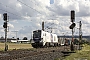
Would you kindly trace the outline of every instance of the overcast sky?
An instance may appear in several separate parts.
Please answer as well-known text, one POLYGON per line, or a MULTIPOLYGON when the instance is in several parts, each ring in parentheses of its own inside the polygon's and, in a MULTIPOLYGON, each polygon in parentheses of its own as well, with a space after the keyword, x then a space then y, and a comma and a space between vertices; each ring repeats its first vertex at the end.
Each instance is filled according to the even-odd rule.
POLYGON ((70 20, 70 11, 73 10, 75 11, 75 20, 76 26, 74 30, 75 30, 74 35, 78 35, 79 34, 78 30, 79 26, 79 23, 77 22, 81 21, 82 23, 82 31, 83 35, 90 35, 90 20, 89 22, 90 16, 90 0, 0 0, 0 37, 3 36, 4 36, 5 32, 4 34, 3 21, 4 23, 3 18, 3 13, 7 13, 9 17, 9 21, 8 24, 9 28, 8 37, 10 38, 15 37, 16 39, 16 32, 12 32, 14 31, 18 31, 17 33, 17 37, 21 38, 22 39, 24 37, 28 37, 29 39, 31 38, 31 34, 33 30, 43 29, 41 27, 43 20, 45 23, 45 31, 50 31, 48 32, 52 31, 50 29, 46 29, 48 28, 46 27, 53 28, 53 31, 52 32, 57 34, 58 35, 62 35, 66 34, 67 35, 71 35, 71 29, 69 29, 69 26, 72 24, 70 20))

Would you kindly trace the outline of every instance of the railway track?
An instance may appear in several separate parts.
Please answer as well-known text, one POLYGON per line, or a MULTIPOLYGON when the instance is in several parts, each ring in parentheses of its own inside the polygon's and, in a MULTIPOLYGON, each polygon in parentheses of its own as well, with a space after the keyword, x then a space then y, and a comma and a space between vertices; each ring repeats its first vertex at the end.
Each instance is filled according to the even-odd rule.
MULTIPOLYGON (((35 57, 44 56, 44 55, 48 55, 54 53, 54 52, 60 52, 61 53, 61 51, 63 51, 65 48, 64 46, 61 46, 61 47, 50 47, 50 48, 37 48, 37 49, 33 48, 32 49, 19 49, 19 50, 12 50, 12 51, 7 51, 7 52, 0 52, 0 60, 23 60, 24 59, 24 60, 27 60, 27 59, 32 60, 33 59, 34 60, 35 57), (30 59, 29 58, 30 58, 30 59), (32 58, 32 59, 31 58, 32 58)), ((36 59, 37 59, 37 58, 36 59)), ((41 58, 40 59, 41 59, 41 58)))

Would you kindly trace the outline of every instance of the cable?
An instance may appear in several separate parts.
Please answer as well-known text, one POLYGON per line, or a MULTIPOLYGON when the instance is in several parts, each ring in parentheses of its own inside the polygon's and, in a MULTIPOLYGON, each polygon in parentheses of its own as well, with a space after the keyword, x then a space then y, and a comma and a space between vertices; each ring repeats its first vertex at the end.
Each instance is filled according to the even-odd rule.
POLYGON ((28 0, 35 4, 36 6, 38 5, 34 3, 35 2, 32 2, 36 0, 31 1, 33 0, 28 0))
POLYGON ((8 7, 14 10, 17 10, 9 6, 5 5, 4 4, 0 2, 1 5, 8 7))
POLYGON ((17 1, 30 8, 31 9, 32 9, 37 12, 41 14, 40 12, 35 9, 24 3, 19 0, 17 0, 17 1))
MULTIPOLYGON (((14 15, 18 16, 20 15, 17 15, 8 11, 1 9, 0 10, 1 10, 9 13, 14 15)), ((14 10, 16 9, 13 9, 13 8, 3 4, 0 2, 0 4, 10 8, 14 10)))
MULTIPOLYGON (((19 17, 23 17, 22 16, 12 13, 6 10, 0 9, 1 10, 9 13, 19 17)), ((0 4, 11 9, 15 10, 17 10, 9 6, 5 5, 4 4, 0 2, 0 4)), ((18 11, 17 13, 19 13, 18 11)), ((29 17, 31 17, 30 15, 29 17)), ((24 17, 24 19, 25 19, 25 18, 24 17)))
MULTIPOLYGON (((17 1, 30 8, 31 9, 32 9, 37 12, 41 14, 42 14, 42 13, 31 7, 23 2, 22 2, 19 0, 17 0, 17 1)), ((46 17, 48 17, 46 14, 45 12, 46 17)), ((37 6, 36 3, 35 5, 37 6)))
POLYGON ((38 4, 34 3, 36 1, 34 0, 32 1, 33 0, 28 0, 30 1, 33 3, 38 7, 39 7, 38 4), (34 2, 33 2, 33 1, 34 1, 34 2))
POLYGON ((25 19, 25 18, 21 16, 8 11, 1 9, 0 10, 1 10, 11 14, 17 16, 17 17, 21 17, 21 18, 25 19))
MULTIPOLYGON (((33 3, 38 7, 39 7, 38 4, 34 3, 36 1, 34 0, 32 1, 33 0, 28 0, 30 1, 33 3), (33 2, 33 1, 34 1, 34 2, 33 2)), ((42 7, 41 9, 43 9, 42 7)), ((46 13, 45 14, 46 16, 46 13)))
MULTIPOLYGON (((17 10, 9 6, 5 5, 4 4, 0 2, 0 4, 6 7, 10 8, 14 10, 17 10)), ((11 13, 14 15, 17 15, 13 13, 11 13)), ((6 12, 8 11, 4 10, 2 11, 6 11, 6 12)), ((10 12, 9 11, 9 13, 10 13, 10 12)), ((18 13, 18 12, 17 11, 17 13, 18 13)))
POLYGON ((20 16, 15 14, 5 10, 1 9, 0 10, 7 12, 16 16, 22 17, 20 16))

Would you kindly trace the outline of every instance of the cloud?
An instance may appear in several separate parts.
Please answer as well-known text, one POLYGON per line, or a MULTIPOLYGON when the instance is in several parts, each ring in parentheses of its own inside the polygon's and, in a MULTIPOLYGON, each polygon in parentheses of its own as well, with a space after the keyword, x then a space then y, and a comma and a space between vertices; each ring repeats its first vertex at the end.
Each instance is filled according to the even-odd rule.
POLYGON ((2 17, 0 13, 0 21, 2 17))
MULTIPOLYGON (((62 35, 63 32, 67 32, 67 30, 70 35, 71 33, 71 29, 70 31, 69 26, 73 23, 70 20, 70 12, 71 10, 75 10, 75 17, 76 15, 75 19, 76 27, 79 27, 79 23, 77 22, 82 21, 82 25, 83 23, 82 27, 83 35, 84 33, 87 34, 85 33, 89 34, 89 32, 88 32, 87 32, 86 28, 88 28, 88 31, 89 31, 90 27, 89 25, 90 23, 89 21, 90 17, 89 19, 90 15, 90 3, 89 5, 90 1, 88 0, 54 0, 54 3, 52 4, 50 4, 50 0, 37 0, 39 1, 35 0, 12 0, 14 1, 10 0, 1 0, 0 3, 0 26, 2 26, 4 21, 2 21, 3 15, 3 13, 7 12, 7 13, 9 17, 9 21, 8 25, 10 26, 10 31, 14 30, 18 30, 18 35, 19 37, 26 36, 30 38, 31 32, 34 30, 38 29, 42 29, 41 26, 42 28, 42 23, 44 20, 45 24, 45 28, 47 28, 47 26, 50 27, 56 28, 58 29, 53 29, 53 33, 57 33, 58 35, 62 35)), ((50 29, 49 30, 50 32, 50 29)))
POLYGON ((14 26, 12 24, 8 23, 8 25, 10 28, 14 28, 14 26))

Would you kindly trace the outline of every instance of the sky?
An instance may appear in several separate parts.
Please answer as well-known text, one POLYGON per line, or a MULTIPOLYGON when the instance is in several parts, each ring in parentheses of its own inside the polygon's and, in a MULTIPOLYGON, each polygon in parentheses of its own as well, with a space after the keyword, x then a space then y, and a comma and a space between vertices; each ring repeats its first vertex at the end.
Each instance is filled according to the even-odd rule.
POLYGON ((53 4, 54 2, 54 0, 50 0, 50 4, 53 4))
POLYGON ((3 18, 3 14, 6 13, 8 14, 8 20, 9 20, 8 24, 9 28, 9 32, 7 33, 7 37, 10 38, 15 37, 16 39, 16 34, 18 38, 22 39, 23 37, 27 37, 29 39, 31 38, 32 34, 33 31, 36 30, 40 29, 41 31, 42 27, 42 22, 45 22, 45 31, 46 31, 50 32, 51 30, 51 29, 47 29, 49 28, 53 28, 52 29, 52 33, 54 33, 58 35, 72 35, 71 29, 69 29, 69 27, 72 23, 70 18, 70 14, 71 10, 74 10, 75 12, 75 23, 76 25, 74 29, 74 35, 79 35, 79 21, 83 22, 82 23, 82 34, 85 35, 90 35, 90 20, 89 22, 90 18, 90 0, 0 0, 0 37, 3 36, 5 36, 5 34, 3 26, 4 21, 3 18), (16 31, 18 32, 15 32, 16 31))

